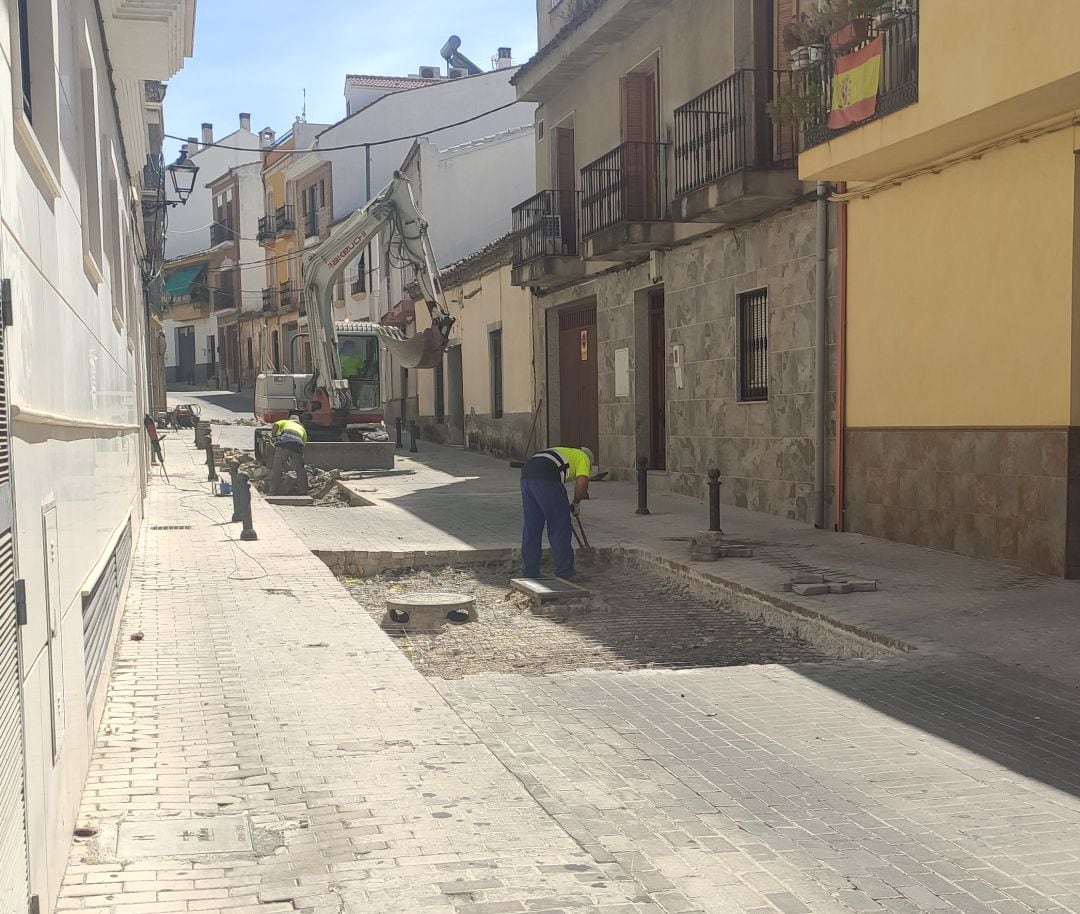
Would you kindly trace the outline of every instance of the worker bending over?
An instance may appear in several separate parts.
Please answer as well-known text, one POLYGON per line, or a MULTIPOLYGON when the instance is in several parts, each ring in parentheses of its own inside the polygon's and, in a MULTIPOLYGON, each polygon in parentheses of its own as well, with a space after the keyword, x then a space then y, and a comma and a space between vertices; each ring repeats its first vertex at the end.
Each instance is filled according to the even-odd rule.
POLYGON ((306 430, 299 420, 299 414, 290 413, 289 418, 274 423, 272 435, 275 445, 274 458, 271 477, 270 490, 271 495, 297 494, 308 495, 308 485, 304 457, 304 450, 308 437, 306 430), (297 480, 296 491, 292 493, 284 493, 285 474, 290 471, 295 471, 297 480))
POLYGON ((533 455, 524 465, 520 484, 523 508, 522 552, 524 578, 539 578, 542 534, 546 525, 557 577, 568 580, 576 576, 572 543, 572 515, 577 515, 579 503, 588 497, 589 482, 594 461, 593 453, 587 448, 553 447, 533 455), (574 484, 573 502, 568 501, 565 485, 571 479, 574 484))

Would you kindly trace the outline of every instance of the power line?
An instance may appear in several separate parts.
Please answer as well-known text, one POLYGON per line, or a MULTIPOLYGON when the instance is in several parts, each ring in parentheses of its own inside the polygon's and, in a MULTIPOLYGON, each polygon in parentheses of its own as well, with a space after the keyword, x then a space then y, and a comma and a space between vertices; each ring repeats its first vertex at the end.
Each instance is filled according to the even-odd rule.
MULTIPOLYGON (((401 142, 418 138, 468 124, 522 103, 516 100, 457 122, 421 131, 408 135, 388 139, 329 147, 314 146, 309 148, 288 150, 269 147, 264 151, 287 155, 299 155, 318 152, 342 151, 361 148, 368 148, 401 142)), ((233 146, 212 142, 199 145, 206 147, 213 147, 236 151, 247 152, 257 151, 246 147, 233 146)), ((165 137, 187 143, 187 138, 165 133, 165 137)))

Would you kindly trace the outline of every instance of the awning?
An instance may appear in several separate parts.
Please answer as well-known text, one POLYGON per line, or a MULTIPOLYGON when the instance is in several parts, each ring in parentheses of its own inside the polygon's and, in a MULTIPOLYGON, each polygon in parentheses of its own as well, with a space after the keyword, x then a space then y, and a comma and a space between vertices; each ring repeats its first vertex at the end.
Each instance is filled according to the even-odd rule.
POLYGON ((198 264, 180 268, 166 275, 164 282, 164 294, 173 297, 179 297, 189 295, 192 287, 206 271, 207 264, 198 264))

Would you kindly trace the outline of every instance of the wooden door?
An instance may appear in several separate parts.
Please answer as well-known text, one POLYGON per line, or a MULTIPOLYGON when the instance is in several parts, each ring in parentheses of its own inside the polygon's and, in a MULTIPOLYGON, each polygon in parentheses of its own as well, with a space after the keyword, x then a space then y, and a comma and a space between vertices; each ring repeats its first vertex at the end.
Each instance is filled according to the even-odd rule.
POLYGON ((177 344, 177 380, 182 384, 194 385, 196 360, 195 345, 195 331, 193 326, 184 326, 176 328, 177 344))
POLYGON ((560 440, 557 444, 576 447, 589 447, 599 461, 597 339, 595 302, 582 307, 576 307, 559 314, 560 408, 560 440))
POLYGON ((651 294, 649 301, 649 374, 650 410, 649 415, 650 437, 650 468, 656 470, 666 470, 666 333, 664 294, 662 290, 651 294))
POLYGON ((558 213, 561 225, 561 249, 555 253, 577 254, 577 206, 576 191, 577 181, 575 132, 573 128, 560 127, 555 129, 556 163, 556 185, 558 201, 558 213))
POLYGON ((653 221, 659 218, 658 193, 658 172, 656 79, 653 73, 631 73, 622 79, 622 130, 624 143, 622 169, 623 214, 626 221, 653 221))

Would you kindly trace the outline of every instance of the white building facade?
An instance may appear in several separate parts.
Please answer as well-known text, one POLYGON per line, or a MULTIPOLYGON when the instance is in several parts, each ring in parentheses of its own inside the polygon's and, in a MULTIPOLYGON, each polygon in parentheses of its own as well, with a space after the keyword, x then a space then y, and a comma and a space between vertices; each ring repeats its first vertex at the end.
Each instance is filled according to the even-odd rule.
POLYGON ((142 417, 148 408, 146 308, 139 251, 146 250, 140 206, 143 164, 161 134, 151 137, 147 81, 168 80, 192 53, 195 0, 164 0, 151 7, 128 0, 69 0, 63 3, 0 0, 0 261, 5 315, 0 372, 0 912, 51 911, 58 893, 105 696, 111 657, 126 590, 128 562, 140 527, 149 461, 142 417))

